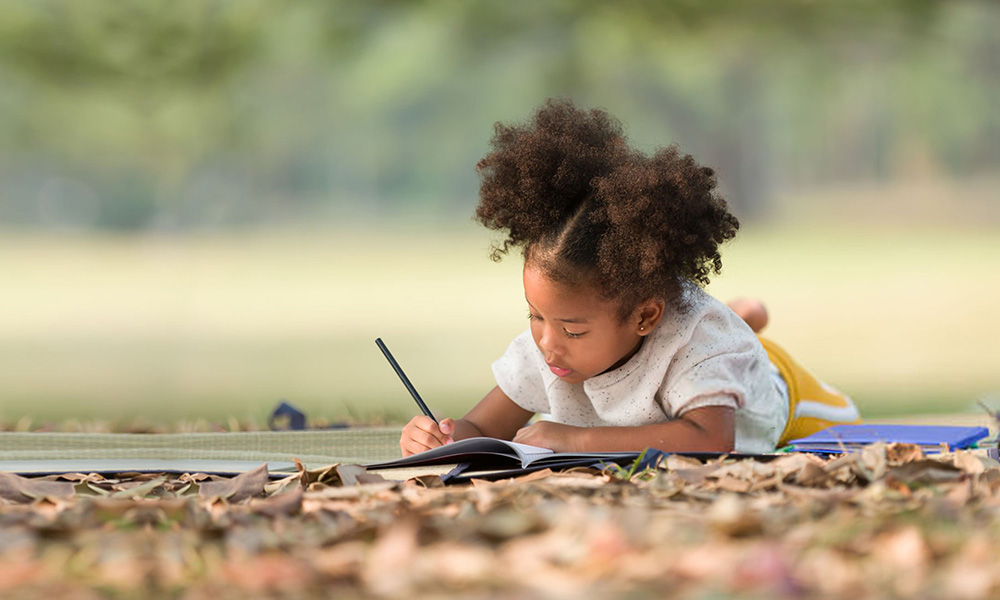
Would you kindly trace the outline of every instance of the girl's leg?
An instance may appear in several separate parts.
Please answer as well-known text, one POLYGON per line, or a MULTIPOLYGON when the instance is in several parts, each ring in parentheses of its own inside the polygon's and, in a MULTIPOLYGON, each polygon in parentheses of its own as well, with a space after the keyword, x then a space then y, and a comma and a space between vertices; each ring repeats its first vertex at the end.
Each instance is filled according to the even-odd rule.
POLYGON ((778 445, 785 445, 788 441, 804 437, 833 425, 862 423, 857 409, 850 397, 817 379, 796 361, 782 348, 769 339, 758 336, 771 361, 777 368, 788 388, 789 398, 789 420, 778 445))

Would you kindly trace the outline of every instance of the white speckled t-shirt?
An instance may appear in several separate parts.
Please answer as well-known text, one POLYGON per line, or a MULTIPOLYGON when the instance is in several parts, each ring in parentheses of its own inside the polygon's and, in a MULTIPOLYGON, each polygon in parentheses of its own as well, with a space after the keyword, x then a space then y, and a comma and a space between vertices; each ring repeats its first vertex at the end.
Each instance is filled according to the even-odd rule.
POLYGON ((690 310, 682 313, 666 313, 635 355, 621 367, 575 384, 564 382, 551 372, 528 330, 514 339, 503 356, 492 364, 492 368, 497 384, 506 395, 525 410, 548 415, 551 420, 574 426, 641 426, 675 419, 692 409, 708 406, 732 406, 735 410, 735 450, 748 453, 773 451, 785 427, 788 416, 788 399, 774 376, 775 371, 757 337, 744 321, 723 304, 699 288, 693 286, 688 292, 690 310))

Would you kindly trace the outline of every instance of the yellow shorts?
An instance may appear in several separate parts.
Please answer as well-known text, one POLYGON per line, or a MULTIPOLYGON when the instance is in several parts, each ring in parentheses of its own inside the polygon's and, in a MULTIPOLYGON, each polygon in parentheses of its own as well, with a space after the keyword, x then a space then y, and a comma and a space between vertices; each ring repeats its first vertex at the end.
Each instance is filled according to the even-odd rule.
POLYGON ((834 388, 818 380, 778 345, 764 337, 758 336, 768 355, 787 385, 789 394, 789 419, 779 441, 779 447, 785 445, 788 441, 804 437, 833 425, 862 423, 859 414, 852 400, 834 388))

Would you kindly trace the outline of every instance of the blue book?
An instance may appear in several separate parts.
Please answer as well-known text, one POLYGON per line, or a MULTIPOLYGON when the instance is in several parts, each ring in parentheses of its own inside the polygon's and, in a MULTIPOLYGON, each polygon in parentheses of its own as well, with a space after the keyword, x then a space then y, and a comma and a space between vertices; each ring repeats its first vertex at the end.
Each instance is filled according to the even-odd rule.
POLYGON ((837 453, 854 451, 872 443, 883 442, 889 443, 896 442, 920 445, 928 453, 939 452, 944 444, 950 450, 972 447, 978 441, 988 436, 987 427, 964 426, 894 425, 861 424, 859 425, 836 425, 801 439, 789 441, 788 448, 794 451, 821 453, 837 453))

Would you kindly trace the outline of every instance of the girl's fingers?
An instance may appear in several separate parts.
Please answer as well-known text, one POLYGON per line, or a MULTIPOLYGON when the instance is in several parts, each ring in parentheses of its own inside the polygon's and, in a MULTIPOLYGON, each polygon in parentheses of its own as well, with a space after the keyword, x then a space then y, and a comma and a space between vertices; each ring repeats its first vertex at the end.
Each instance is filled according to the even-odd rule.
POLYGON ((407 456, 430 450, 430 447, 417 443, 411 440, 407 440, 401 443, 401 448, 403 456, 407 456))
POLYGON ((545 442, 544 431, 540 429, 540 423, 535 423, 526 426, 518 430, 514 436, 512 441, 529 445, 534 445, 548 447, 545 442))
MULTIPOLYGON (((416 417, 411 421, 420 432, 427 435, 437 441, 437 445, 442 445, 450 441, 450 433, 444 432, 434 420, 425 416, 416 417)), ((422 440, 419 436, 417 439, 422 440)))
POLYGON ((520 443, 526 443, 525 440, 530 436, 530 432, 527 431, 527 428, 522 428, 517 431, 512 440, 513 442, 520 443))
MULTIPOLYGON (((405 456, 438 447, 453 441, 449 431, 446 435, 431 418, 424 416, 419 416, 413 418, 403 429, 400 441, 400 448, 405 456)), ((447 418, 449 429, 454 430, 454 421, 447 418)))
POLYGON ((453 419, 447 418, 442 420, 441 420, 438 426, 438 430, 443 437, 439 438, 442 444, 449 444, 454 442, 453 436, 455 429, 455 423, 453 419))
POLYGON ((435 437, 425 432, 419 431, 404 432, 400 442, 400 446, 404 455, 419 453, 443 445, 435 437))

